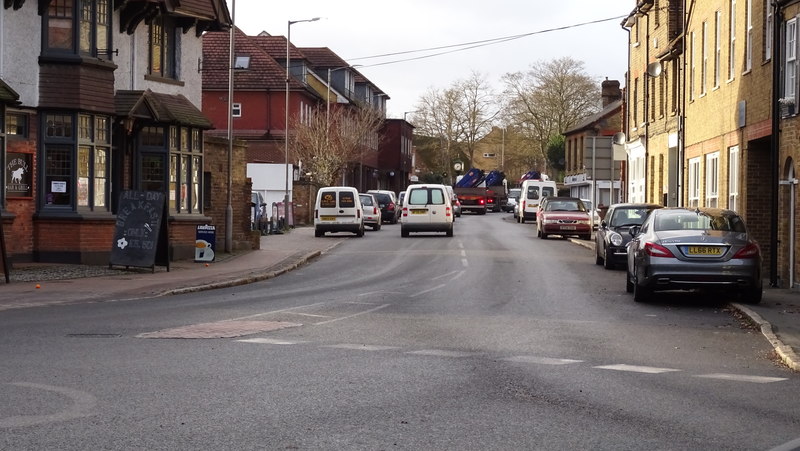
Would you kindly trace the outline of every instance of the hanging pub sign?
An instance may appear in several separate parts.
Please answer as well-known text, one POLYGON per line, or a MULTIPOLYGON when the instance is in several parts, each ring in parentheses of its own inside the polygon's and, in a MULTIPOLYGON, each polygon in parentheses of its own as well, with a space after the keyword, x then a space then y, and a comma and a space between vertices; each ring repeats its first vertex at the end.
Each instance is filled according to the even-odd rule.
POLYGON ((11 198, 16 197, 32 197, 32 154, 28 153, 8 152, 5 168, 6 191, 7 197, 11 198))

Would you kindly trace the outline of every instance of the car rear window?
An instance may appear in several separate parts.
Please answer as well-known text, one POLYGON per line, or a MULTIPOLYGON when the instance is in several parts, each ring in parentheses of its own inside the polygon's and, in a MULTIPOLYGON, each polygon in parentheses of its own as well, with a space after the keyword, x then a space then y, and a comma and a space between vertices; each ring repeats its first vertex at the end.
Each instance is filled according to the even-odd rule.
POLYGON ((701 212, 697 213, 673 213, 663 214, 658 217, 655 226, 655 231, 678 230, 714 230, 740 232, 747 232, 743 221, 738 215, 712 214, 701 212))
POLYGON ((373 206, 373 200, 372 196, 360 196, 360 199, 363 206, 373 206))
POLYGON ((320 201, 320 208, 336 208, 336 191, 325 191, 321 194, 320 201))
POLYGON ((388 204, 392 202, 391 196, 387 194, 376 193, 378 194, 373 194, 381 204, 388 204))
POLYGON ((610 223, 610 225, 615 227, 627 225, 641 225, 646 218, 650 209, 646 208, 618 208, 614 210, 610 223))
POLYGON ((355 198, 352 192, 340 191, 339 194, 339 204, 340 208, 350 208, 355 207, 355 198))
POLYGON ((415 188, 410 191, 408 203, 410 205, 440 205, 445 204, 445 194, 443 190, 438 188, 415 188))

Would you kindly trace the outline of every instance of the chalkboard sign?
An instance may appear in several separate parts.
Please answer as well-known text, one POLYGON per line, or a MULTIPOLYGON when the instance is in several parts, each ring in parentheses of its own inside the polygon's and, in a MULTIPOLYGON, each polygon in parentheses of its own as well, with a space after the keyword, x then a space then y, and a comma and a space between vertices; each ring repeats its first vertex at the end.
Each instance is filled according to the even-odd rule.
POLYGON ((164 266, 169 270, 167 221, 165 219, 165 193, 150 191, 134 191, 130 190, 123 192, 120 196, 116 225, 109 266, 115 265, 154 268, 156 264, 164 266))

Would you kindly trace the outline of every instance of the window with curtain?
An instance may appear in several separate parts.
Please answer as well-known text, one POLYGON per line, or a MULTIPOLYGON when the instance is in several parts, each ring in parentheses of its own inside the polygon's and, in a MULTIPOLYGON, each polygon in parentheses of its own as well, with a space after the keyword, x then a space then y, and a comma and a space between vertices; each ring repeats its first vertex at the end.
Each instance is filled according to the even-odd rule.
POLYGON ((177 39, 179 35, 176 31, 176 27, 168 17, 162 16, 157 16, 149 26, 149 74, 154 76, 174 79, 178 78, 176 61, 177 55, 177 39))

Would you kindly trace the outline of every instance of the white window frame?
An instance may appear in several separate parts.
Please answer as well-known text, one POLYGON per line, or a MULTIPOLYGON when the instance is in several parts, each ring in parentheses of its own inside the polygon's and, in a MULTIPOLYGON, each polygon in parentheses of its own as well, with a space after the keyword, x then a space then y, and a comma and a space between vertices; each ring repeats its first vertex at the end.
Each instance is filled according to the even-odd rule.
POLYGON ((746 25, 745 44, 745 72, 748 72, 752 70, 752 51, 753 35, 752 12, 752 0, 746 0, 746 14, 745 21, 746 25))
POLYGON ((708 24, 705 20, 702 24, 702 33, 701 40, 702 38, 701 59, 701 66, 700 95, 702 96, 707 93, 707 84, 708 62, 708 24))
POLYGON ((739 187, 739 170, 740 172, 739 155, 740 155, 738 146, 731 146, 728 151, 728 204, 727 208, 736 212, 738 207, 739 187))
POLYGON ((705 155, 705 207, 717 208, 719 205, 719 160, 720 152, 718 151, 705 155))
POLYGON ((729 50, 728 73, 729 81, 735 79, 735 65, 736 31, 736 0, 730 0, 730 10, 729 33, 729 50))
POLYGON ((700 167, 701 157, 695 157, 688 160, 687 198, 689 207, 699 207, 700 189, 700 167))
POLYGON ((715 14, 715 44, 714 67, 714 88, 718 88, 720 86, 721 78, 721 50, 722 28, 722 12, 718 9, 715 14))
POLYGON ((784 98, 789 98, 793 99, 796 97, 797 73, 797 39, 798 21, 796 17, 786 21, 785 50, 786 56, 784 66, 784 98))
POLYGON ((772 0, 764 0, 765 6, 764 5, 766 18, 765 19, 765 40, 764 55, 765 61, 771 60, 772 56, 772 38, 774 30, 774 14, 772 0))
POLYGON ((690 35, 690 63, 689 86, 689 101, 694 100, 695 90, 696 67, 695 48, 695 44, 696 40, 694 31, 692 31, 690 35))
POLYGON ((232 117, 242 117, 242 104, 240 103, 232 103, 232 109, 231 111, 232 117))

